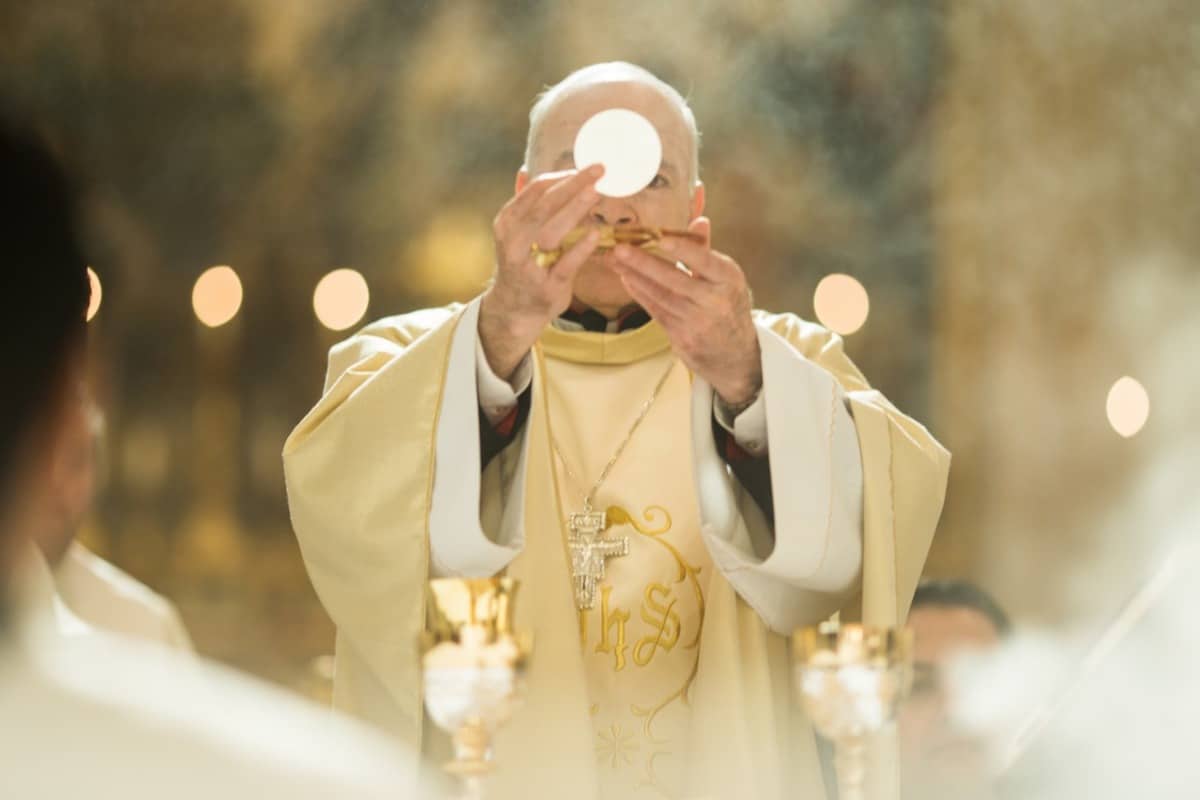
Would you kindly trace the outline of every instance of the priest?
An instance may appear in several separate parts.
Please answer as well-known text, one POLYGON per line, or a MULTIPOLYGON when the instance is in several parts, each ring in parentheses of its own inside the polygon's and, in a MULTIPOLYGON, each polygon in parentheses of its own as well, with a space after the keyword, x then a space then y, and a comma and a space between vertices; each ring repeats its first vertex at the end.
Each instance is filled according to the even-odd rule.
POLYGON ((744 270, 733 257, 713 248, 698 165, 698 133, 693 113, 677 91, 639 66, 612 62, 583 68, 540 95, 531 112, 525 162, 517 174, 514 197, 495 216, 495 275, 485 293, 466 304, 387 317, 332 349, 324 395, 285 442, 284 459, 292 519, 313 584, 337 626, 335 702, 433 754, 444 744, 423 718, 417 635, 424 621, 424 583, 432 577, 505 575, 521 580, 517 619, 535 638, 525 704, 499 738, 497 786, 515 796, 821 797, 824 790, 813 733, 790 696, 789 634, 840 611, 879 625, 902 623, 941 511, 950 456, 926 431, 870 387, 831 332, 795 316, 753 310, 744 270), (580 127, 597 113, 618 107, 650 122, 662 141, 659 168, 643 190, 620 198, 599 188, 603 167, 576 168, 573 149, 580 127), (679 231, 642 249, 613 234, 645 229, 679 231))

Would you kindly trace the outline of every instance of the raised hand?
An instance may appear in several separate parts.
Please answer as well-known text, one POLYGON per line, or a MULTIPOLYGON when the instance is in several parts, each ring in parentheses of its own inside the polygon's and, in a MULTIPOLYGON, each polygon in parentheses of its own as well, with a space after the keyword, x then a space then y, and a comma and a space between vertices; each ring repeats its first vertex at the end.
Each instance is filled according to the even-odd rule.
POLYGON ((761 353, 751 313, 750 295, 744 273, 732 258, 711 248, 711 223, 706 217, 697 217, 687 229, 700 235, 701 242, 666 236, 657 248, 662 254, 685 265, 690 274, 669 261, 628 245, 620 245, 615 250, 618 273, 630 294, 666 331, 674 350, 693 372, 706 380, 729 406, 738 408, 751 402, 762 385, 761 353))
POLYGON ((599 198, 594 185, 603 174, 603 166, 595 165, 581 171, 573 170, 544 174, 529 182, 500 211, 493 221, 496 261, 494 280, 481 301, 479 331, 484 351, 494 372, 507 380, 530 349, 546 324, 567 309, 571 303, 574 275, 594 251, 599 240, 598 232, 594 230, 568 248, 549 269, 537 264, 532 246, 546 252, 558 248, 566 235, 582 221, 599 198))

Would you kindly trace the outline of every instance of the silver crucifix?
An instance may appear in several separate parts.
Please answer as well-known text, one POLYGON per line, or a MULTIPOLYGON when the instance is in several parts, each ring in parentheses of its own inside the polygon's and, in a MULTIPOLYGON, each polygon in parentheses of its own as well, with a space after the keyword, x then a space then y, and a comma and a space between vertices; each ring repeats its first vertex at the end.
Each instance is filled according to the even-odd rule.
POLYGON ((605 512, 588 511, 569 513, 568 524, 569 531, 568 544, 571 556, 571 568, 576 606, 580 610, 591 609, 594 605, 598 582, 605 576, 606 559, 613 557, 626 556, 629 552, 629 538, 607 539, 603 535, 607 525, 607 516, 605 512))

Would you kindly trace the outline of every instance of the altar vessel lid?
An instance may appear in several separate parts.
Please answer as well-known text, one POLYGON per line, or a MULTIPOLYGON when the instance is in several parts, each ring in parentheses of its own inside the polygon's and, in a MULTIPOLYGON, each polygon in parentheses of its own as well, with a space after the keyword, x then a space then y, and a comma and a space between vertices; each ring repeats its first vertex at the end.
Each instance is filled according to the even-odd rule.
POLYGON ((581 127, 576 137, 573 149, 576 167, 581 170, 597 162, 604 165, 605 173, 596 185, 597 192, 612 197, 626 197, 637 193, 649 185, 658 172, 662 158, 662 144, 656 129, 645 117, 629 109, 615 108, 602 111, 589 118, 581 127))

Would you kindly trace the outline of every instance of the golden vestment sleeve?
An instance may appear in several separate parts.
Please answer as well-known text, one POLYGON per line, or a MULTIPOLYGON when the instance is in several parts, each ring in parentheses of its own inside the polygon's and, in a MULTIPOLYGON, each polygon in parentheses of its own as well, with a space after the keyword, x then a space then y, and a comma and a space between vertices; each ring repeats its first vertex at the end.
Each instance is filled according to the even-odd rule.
POLYGON ((860 447, 864 484, 863 565, 861 597, 843 611, 843 617, 860 618, 868 624, 897 625, 905 619, 943 507, 951 455, 924 426, 900 412, 880 393, 873 389, 845 353, 841 336, 789 314, 762 315, 758 318, 793 345, 801 355, 832 373, 846 391, 860 447))
MULTIPOLYGON (((696 753, 695 789, 714 797, 759 797, 820 796, 820 783, 811 728, 793 696, 790 641, 772 630, 726 581, 714 581, 710 593, 694 697, 692 752, 696 753)), ((774 315, 756 311, 756 323, 781 337, 801 356, 831 373, 843 388, 859 444, 863 483, 862 577, 854 596, 848 599, 841 616, 881 625, 896 625, 904 620, 943 506, 950 455, 921 425, 902 414, 868 383, 845 354, 840 336, 790 314, 774 315)), ((894 736, 886 734, 871 743, 867 790, 872 800, 898 797, 898 772, 894 736)), ((768 391, 768 430, 772 399, 768 391)))
MULTIPOLYGON (((894 626, 904 623, 942 511, 949 474, 950 454, 921 424, 902 413, 878 391, 871 389, 844 351, 840 336, 787 315, 781 315, 771 327, 795 343, 802 353, 837 376, 845 389, 860 446, 863 474, 863 558, 861 592, 841 613, 842 619, 859 619, 869 625, 894 626)), ((867 796, 875 800, 898 798, 900 781, 898 747, 895 730, 882 732, 869 744, 869 765, 866 781, 867 796)))
POLYGON ((448 351, 459 308, 452 307, 418 312, 377 322, 331 351, 324 395, 288 437, 283 454, 290 513, 309 575, 320 599, 338 628, 334 705, 375 723, 419 748, 422 716, 417 635, 424 623, 424 588, 428 573, 427 507, 432 484, 435 433, 448 351))

